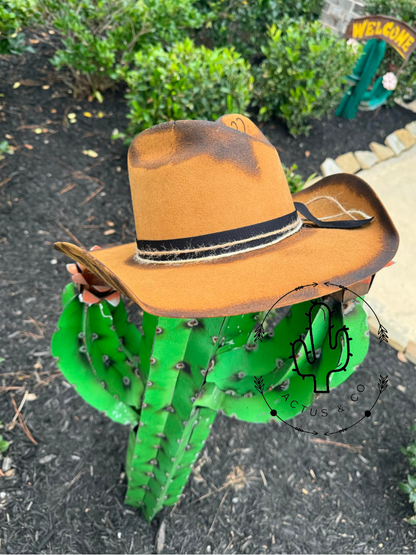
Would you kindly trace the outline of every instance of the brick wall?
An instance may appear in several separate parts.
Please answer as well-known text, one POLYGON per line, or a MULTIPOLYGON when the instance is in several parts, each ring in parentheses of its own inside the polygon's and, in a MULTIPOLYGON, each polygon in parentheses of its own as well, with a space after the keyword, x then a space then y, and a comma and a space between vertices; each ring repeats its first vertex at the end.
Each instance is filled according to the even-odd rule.
POLYGON ((344 33, 350 20, 363 15, 365 12, 364 6, 366 1, 362 0, 326 0, 321 17, 321 20, 323 24, 340 34, 344 33))

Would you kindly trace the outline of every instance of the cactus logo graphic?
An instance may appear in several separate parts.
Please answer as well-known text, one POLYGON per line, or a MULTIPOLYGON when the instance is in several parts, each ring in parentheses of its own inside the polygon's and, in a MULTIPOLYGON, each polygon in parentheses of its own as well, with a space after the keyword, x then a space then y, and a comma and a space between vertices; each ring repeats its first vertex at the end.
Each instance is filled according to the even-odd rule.
MULTIPOLYGON (((284 309, 277 308, 275 314, 270 313, 282 299, 303 288, 318 286, 315 282, 307 285, 300 286, 280 297, 267 312, 254 330, 254 341, 278 345, 279 355, 274 370, 254 376, 254 387, 269 410, 270 415, 295 431, 315 435, 321 434, 328 436, 342 433, 369 419, 381 396, 388 386, 388 375, 378 375, 379 368, 375 365, 367 365, 364 372, 358 371, 367 354, 370 344, 370 334, 367 315, 364 309, 365 304, 379 323, 378 336, 380 343, 388 343, 388 333, 369 303, 361 296, 345 286, 339 284, 339 290, 351 292, 349 300, 341 301, 329 295, 290 306, 280 323, 273 324, 280 337, 280 344, 274 338, 274 331, 266 331, 266 320, 269 315, 277 320, 282 317, 284 309), (325 395, 348 380, 348 385, 343 387, 342 394, 325 395), (298 418, 296 426, 288 422, 294 417, 298 418)), ((334 285, 326 282, 327 286, 334 285)))
POLYGON ((331 373, 346 371, 349 361, 352 356, 350 345, 352 339, 348 334, 348 328, 344 325, 336 331, 333 322, 333 317, 335 313, 326 302, 316 300, 312 301, 312 305, 306 315, 308 319, 308 325, 304 331, 309 334, 311 347, 309 351, 303 334, 291 344, 292 350, 292 358, 295 366, 294 370, 304 379, 309 378, 313 379, 315 393, 329 393, 329 384, 331 373), (343 360, 339 361, 335 368, 329 369, 325 372, 316 372, 316 367, 319 362, 320 354, 321 349, 315 348, 314 335, 314 331, 312 325, 314 315, 317 307, 327 313, 328 333, 328 339, 329 349, 334 351, 342 347, 341 351, 343 360), (301 370, 298 364, 298 359, 302 358, 302 351, 306 358, 306 367, 309 369, 305 371, 305 363, 301 370), (299 343, 301 346, 300 352, 297 348, 299 343))

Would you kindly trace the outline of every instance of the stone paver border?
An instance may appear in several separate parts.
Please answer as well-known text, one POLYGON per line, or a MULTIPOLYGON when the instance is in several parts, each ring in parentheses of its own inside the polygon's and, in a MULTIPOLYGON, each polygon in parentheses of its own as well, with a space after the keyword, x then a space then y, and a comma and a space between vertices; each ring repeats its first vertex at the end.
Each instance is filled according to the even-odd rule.
POLYGON ((335 158, 326 158, 324 162, 320 166, 322 174, 307 182, 305 186, 309 186, 318 181, 324 176, 332 175, 338 173, 356 173, 362 170, 367 169, 380 162, 399 155, 413 146, 416 142, 416 120, 404 126, 406 128, 399 129, 387 136, 384 145, 376 142, 371 142, 368 151, 362 151, 348 152, 335 158))

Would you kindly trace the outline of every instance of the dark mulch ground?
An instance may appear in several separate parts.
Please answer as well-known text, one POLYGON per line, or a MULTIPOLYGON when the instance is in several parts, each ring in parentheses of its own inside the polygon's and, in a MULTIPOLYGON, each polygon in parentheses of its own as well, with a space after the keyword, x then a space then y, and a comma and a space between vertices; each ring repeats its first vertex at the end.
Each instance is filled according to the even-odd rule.
MULTIPOLYGON (((5 358, 0 371, 0 421, 10 423, 14 415, 11 394, 19 405, 26 389, 38 397, 25 403, 22 414, 38 445, 33 444, 19 425, 4 434, 12 443, 9 452, 16 475, 0 480, 0 509, 1 553, 135 553, 156 552, 156 534, 163 518, 166 524, 165 552, 180 553, 282 553, 385 553, 415 552, 416 530, 403 522, 412 509, 395 485, 406 476, 407 464, 399 449, 410 441, 408 429, 415 418, 416 390, 413 365, 400 363, 393 349, 374 341, 362 370, 389 374, 391 385, 377 409, 377 420, 369 420, 338 440, 360 445, 360 454, 338 444, 322 445, 285 427, 244 424, 219 416, 202 457, 201 477, 194 473, 177 508, 160 513, 149 526, 135 509, 122 505, 125 491, 124 464, 127 430, 105 419, 82 401, 57 370, 48 348, 60 309, 60 291, 69 280, 65 267, 66 259, 51 248, 55 240, 69 240, 66 228, 88 247, 132 240, 134 232, 126 165, 126 147, 108 139, 113 128, 124 129, 126 108, 120 94, 109 93, 103 106, 73 100, 63 85, 53 83, 42 45, 35 56, 0 60, 1 139, 8 133, 18 150, 0 163, 1 246, 0 302, 2 307, 0 356, 5 358), (239 491, 223 490, 198 500, 215 487, 220 488, 237 465, 258 479, 239 491), (77 113, 77 122, 65 127, 65 114, 77 113), (100 156, 92 160, 81 151, 94 149, 100 156), (49 129, 48 133, 36 134, 36 128, 49 129), (82 116, 84 111, 92 112, 93 118, 82 116), (22 84, 16 91, 12 87, 18 80, 22 84)), ((304 177, 315 171, 326 156, 335 156, 351 149, 365 149, 371 140, 380 140, 415 117, 410 112, 397 108, 374 114, 361 114, 352 122, 331 119, 316 123, 309 138, 291 139, 278 123, 264 127, 287 164, 296 163, 304 177)), ((346 383, 332 394, 332 403, 344 401, 346 383)))
POLYGON ((350 151, 369 150, 369 144, 373 141, 383 144, 386 136, 416 119, 414 113, 397 105, 393 108, 382 107, 375 112, 360 112, 354 120, 348 120, 332 116, 313 121, 312 129, 307 137, 302 136, 296 139, 289 134, 284 125, 278 121, 265 124, 262 130, 277 149, 282 162, 288 166, 296 163, 298 173, 306 180, 312 173, 321 173, 320 166, 327 157, 334 158, 350 151))

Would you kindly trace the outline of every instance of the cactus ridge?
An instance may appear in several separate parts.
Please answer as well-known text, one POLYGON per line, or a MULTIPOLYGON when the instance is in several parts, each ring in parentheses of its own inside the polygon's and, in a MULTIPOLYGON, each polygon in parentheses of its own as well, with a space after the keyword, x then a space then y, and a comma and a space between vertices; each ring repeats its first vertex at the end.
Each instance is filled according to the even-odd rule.
POLYGON ((251 334, 253 329, 263 316, 263 312, 256 312, 242 315, 232 316, 229 320, 225 330, 225 335, 222 343, 217 350, 217 355, 220 356, 224 353, 235 348, 239 347, 248 343, 248 339, 251 334))
MULTIPOLYGON (((135 325, 130 322, 123 302, 121 302, 115 307, 109 304, 107 305, 111 312, 116 333, 119 339, 121 348, 134 369, 140 372, 140 359, 139 355, 142 350, 142 341, 145 339, 135 325)), ((136 371, 134 375, 138 375, 136 371)))
POLYGON ((122 346, 116 331, 111 311, 105 303, 90 306, 83 305, 82 339, 94 373, 96 374, 100 381, 104 381, 107 385, 108 392, 124 403, 135 408, 139 408, 144 386, 140 378, 134 372, 135 367, 128 363, 133 357, 130 353, 126 356, 126 351, 122 346))
MULTIPOLYGON (((222 391, 214 383, 207 383, 205 387, 203 395, 197 401, 198 406, 202 406, 210 408, 217 411, 222 411, 226 416, 233 417, 247 422, 266 423, 272 420, 269 409, 260 393, 249 398, 242 396, 232 396, 222 391)), ((264 397, 271 408, 277 410, 280 418, 285 421, 292 418, 299 414, 313 403, 314 397, 313 384, 304 382, 301 377, 295 374, 290 380, 290 384, 287 390, 279 391, 278 389, 264 392, 264 397)))

